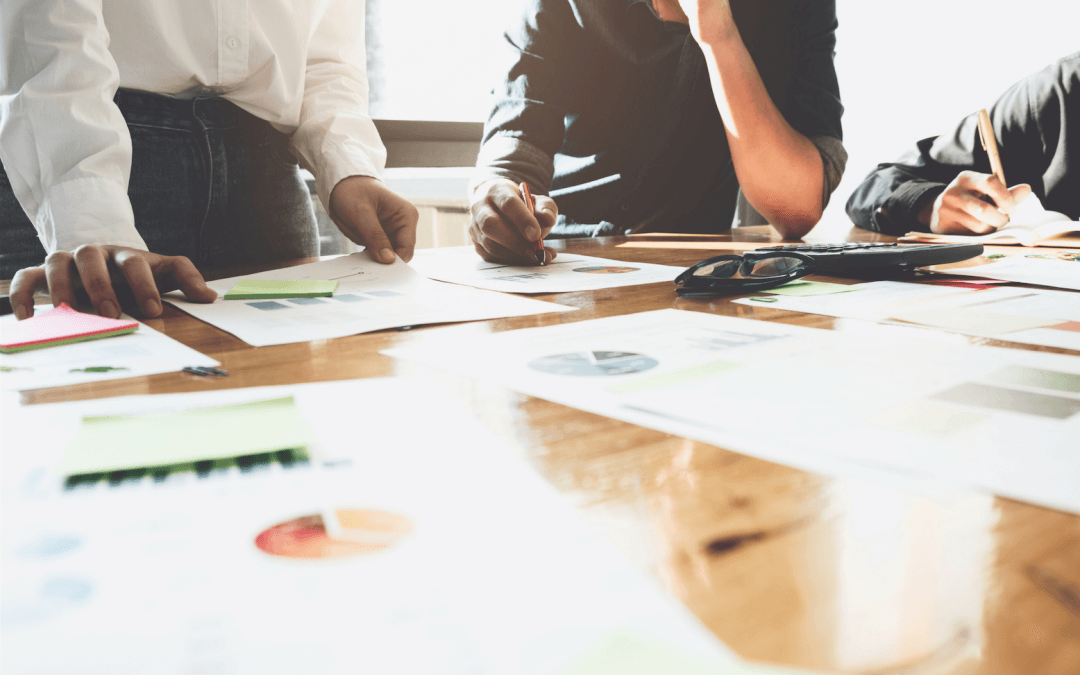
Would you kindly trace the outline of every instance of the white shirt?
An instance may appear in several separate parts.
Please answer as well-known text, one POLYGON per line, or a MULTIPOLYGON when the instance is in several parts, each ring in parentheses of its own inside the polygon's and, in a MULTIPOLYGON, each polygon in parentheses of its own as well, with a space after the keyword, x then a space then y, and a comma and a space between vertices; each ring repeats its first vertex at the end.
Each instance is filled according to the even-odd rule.
POLYGON ((113 244, 147 249, 135 226, 127 191, 131 162, 131 137, 113 98, 118 86, 185 98, 218 94, 291 136, 293 151, 303 166, 316 176, 316 190, 325 207, 335 184, 351 175, 380 177, 385 164, 385 149, 367 112, 368 85, 365 67, 364 0, 0 0, 0 156, 18 200, 33 222, 47 251, 70 250, 84 244, 113 244))

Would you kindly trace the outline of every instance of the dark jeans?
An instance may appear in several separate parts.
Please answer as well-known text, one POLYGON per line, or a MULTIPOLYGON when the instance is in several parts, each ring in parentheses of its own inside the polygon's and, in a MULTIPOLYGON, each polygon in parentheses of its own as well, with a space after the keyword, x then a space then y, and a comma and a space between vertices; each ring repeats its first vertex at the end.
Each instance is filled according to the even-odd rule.
MULTIPOLYGON (((309 193, 299 174, 297 163, 288 150, 288 137, 229 102, 219 98, 180 100, 142 92, 119 90, 116 99, 132 136, 133 156, 128 192, 134 212, 135 225, 152 253, 187 256, 201 269, 251 263, 260 263, 318 255, 318 235, 309 193)), ((41 264, 47 256, 34 227, 14 197, 6 172, 0 169, 0 279, 11 279, 18 269, 41 264)))

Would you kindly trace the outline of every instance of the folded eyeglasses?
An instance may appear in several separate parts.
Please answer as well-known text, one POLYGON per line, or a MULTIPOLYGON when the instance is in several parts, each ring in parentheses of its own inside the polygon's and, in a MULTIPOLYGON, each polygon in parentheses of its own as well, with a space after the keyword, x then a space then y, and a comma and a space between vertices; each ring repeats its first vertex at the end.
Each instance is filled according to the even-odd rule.
POLYGON ((762 251, 736 255, 724 255, 712 257, 694 265, 683 272, 675 280, 677 294, 683 297, 706 296, 728 294, 738 294, 774 288, 812 274, 818 266, 812 257, 792 251, 762 251))

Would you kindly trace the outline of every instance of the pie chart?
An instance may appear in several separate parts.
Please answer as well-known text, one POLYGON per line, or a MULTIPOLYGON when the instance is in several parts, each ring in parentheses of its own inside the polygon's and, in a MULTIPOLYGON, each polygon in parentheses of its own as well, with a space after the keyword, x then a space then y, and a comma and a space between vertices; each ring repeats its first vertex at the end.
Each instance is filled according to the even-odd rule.
POLYGON ((643 372, 658 365, 658 361, 650 357, 635 353, 616 351, 591 351, 587 352, 568 353, 542 357, 529 362, 528 366, 532 369, 540 372, 557 375, 582 376, 612 376, 643 372))
POLYGON ((573 269, 574 272, 597 274, 618 274, 639 271, 640 268, 624 266, 589 266, 573 269))
POLYGON ((336 539, 328 534, 321 514, 306 515, 273 526, 260 533, 255 539, 256 547, 273 556, 296 559, 314 559, 335 558, 370 553, 387 548, 412 531, 413 527, 411 521, 403 516, 375 510, 336 510, 341 530, 336 539))

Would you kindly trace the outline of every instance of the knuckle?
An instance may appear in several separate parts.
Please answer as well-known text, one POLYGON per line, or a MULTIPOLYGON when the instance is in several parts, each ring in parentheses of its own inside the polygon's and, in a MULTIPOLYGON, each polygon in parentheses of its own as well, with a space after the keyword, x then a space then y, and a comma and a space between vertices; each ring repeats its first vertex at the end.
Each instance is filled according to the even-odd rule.
POLYGON ((64 251, 57 251, 49 254, 46 258, 45 264, 49 266, 66 265, 71 261, 72 257, 71 253, 64 251))
POLYGON ((73 256, 75 260, 80 262, 90 260, 94 258, 99 258, 103 255, 103 250, 100 246, 86 244, 78 247, 73 251, 73 256))

